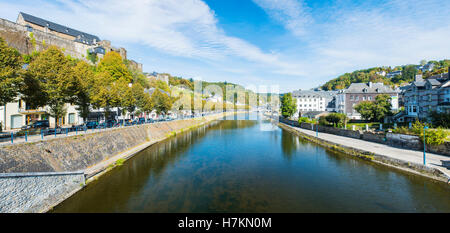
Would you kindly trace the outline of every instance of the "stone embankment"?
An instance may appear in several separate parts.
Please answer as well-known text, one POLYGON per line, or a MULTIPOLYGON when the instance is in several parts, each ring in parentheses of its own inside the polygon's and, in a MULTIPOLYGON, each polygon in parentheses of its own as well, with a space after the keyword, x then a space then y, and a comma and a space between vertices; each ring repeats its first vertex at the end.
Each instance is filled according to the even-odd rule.
POLYGON ((98 176, 111 169, 118 159, 124 160, 151 145, 179 133, 234 113, 228 113, 212 115, 198 118, 156 123, 115 129, 91 134, 81 135, 37 142, 19 144, 0 147, 0 212, 45 212, 83 187, 87 179, 98 176))
MULTIPOLYGON (((401 134, 389 133, 377 133, 367 132, 356 130, 350 130, 319 125, 317 130, 320 132, 353 138, 373 142, 379 143, 387 145, 398 148, 423 151, 423 144, 420 140, 418 136, 401 134)), ((427 145, 426 151, 432 153, 450 156, 450 142, 446 142, 440 145, 427 145)), ((279 121, 290 125, 305 129, 312 130, 316 130, 317 125, 309 123, 304 123, 299 124, 298 122, 282 118, 280 118, 279 121)))
MULTIPOLYGON (((372 138, 366 142, 359 137, 356 137, 355 134, 346 132, 343 129, 340 134, 333 131, 324 132, 319 126, 319 136, 317 137, 315 132, 317 129, 315 125, 305 124, 300 125, 296 122, 286 120, 280 118, 280 127, 296 134, 309 141, 319 144, 332 150, 340 152, 366 160, 423 176, 448 183, 450 180, 450 172, 443 165, 444 162, 450 160, 448 157, 430 153, 427 158, 428 162, 426 166, 422 164, 422 156, 421 152, 393 147, 385 143, 385 140, 380 141, 372 138), (378 142, 384 143, 379 144, 378 142)), ((408 143, 415 143, 415 141, 408 138, 402 138, 402 136, 395 135, 398 140, 412 140, 408 143)), ((371 136, 365 136, 366 139, 371 136)))

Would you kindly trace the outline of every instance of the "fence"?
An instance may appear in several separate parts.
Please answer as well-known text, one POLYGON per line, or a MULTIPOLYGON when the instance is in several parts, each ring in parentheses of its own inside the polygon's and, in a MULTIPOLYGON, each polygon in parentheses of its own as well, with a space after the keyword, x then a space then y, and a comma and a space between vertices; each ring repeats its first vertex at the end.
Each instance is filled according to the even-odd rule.
POLYGON ((221 113, 218 111, 213 112, 202 113, 188 116, 178 116, 175 118, 168 117, 164 118, 154 119, 149 118, 147 119, 139 118, 139 120, 130 121, 124 120, 109 122, 104 122, 102 123, 94 121, 90 121, 82 125, 77 126, 56 128, 34 129, 21 130, 16 132, 6 132, 0 133, 0 143, 9 143, 13 144, 19 141, 24 142, 28 142, 32 137, 35 141, 38 136, 40 140, 52 137, 65 136, 73 135, 77 135, 80 133, 84 133, 100 131, 102 130, 115 128, 126 127, 138 125, 151 124, 157 122, 178 120, 203 116, 207 116, 212 114, 221 113))

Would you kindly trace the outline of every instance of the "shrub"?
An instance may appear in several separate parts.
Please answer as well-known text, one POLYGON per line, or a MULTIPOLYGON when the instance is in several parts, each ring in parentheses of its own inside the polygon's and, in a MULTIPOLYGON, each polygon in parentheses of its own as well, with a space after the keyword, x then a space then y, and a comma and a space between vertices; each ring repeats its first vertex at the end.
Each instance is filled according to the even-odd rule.
MULTIPOLYGON (((426 132, 425 143, 429 145, 439 145, 445 142, 447 137, 448 137, 448 132, 446 131, 442 128, 438 128, 436 129, 426 130, 426 132)), ((421 135, 420 133, 420 138, 423 143, 423 129, 421 135)))
POLYGON ((435 127, 439 127, 450 128, 450 114, 448 113, 438 113, 435 111, 433 111, 430 115, 432 122, 432 123, 435 127))
POLYGON ((335 126, 342 126, 347 120, 347 116, 345 114, 341 113, 332 113, 326 116, 325 115, 325 120, 331 124, 333 124, 335 126))
MULTIPOLYGON (((439 145, 445 142, 446 139, 449 135, 447 131, 441 127, 438 127, 440 128, 426 130, 426 132, 425 143, 429 145, 439 145)), ((419 122, 421 121, 416 121, 416 122, 412 124, 412 128, 411 130, 414 134, 419 136, 421 141, 423 142, 424 140, 424 127, 428 125, 429 124, 423 123, 419 122)))

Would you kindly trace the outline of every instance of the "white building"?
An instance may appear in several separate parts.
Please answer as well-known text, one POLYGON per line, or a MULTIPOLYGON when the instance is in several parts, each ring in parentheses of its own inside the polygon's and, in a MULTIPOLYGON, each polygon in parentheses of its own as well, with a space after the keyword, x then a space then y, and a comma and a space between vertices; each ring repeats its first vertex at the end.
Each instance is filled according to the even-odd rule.
MULTIPOLYGON (((50 127, 54 127, 55 123, 55 119, 49 116, 48 111, 49 113, 48 107, 41 107, 36 109, 32 109, 28 107, 24 100, 18 99, 17 101, 8 103, 4 106, 0 107, 0 120, 3 130, 10 130, 19 129, 24 126, 38 120, 49 120, 50 127)), ((57 120, 60 126, 67 126, 81 124, 83 123, 83 119, 79 115, 75 105, 66 104, 67 111, 65 116, 57 120)))
POLYGON ((300 90, 292 92, 292 96, 296 99, 297 103, 297 111, 294 115, 298 116, 299 112, 306 113, 304 112, 319 111, 328 111, 330 112, 335 110, 334 99, 337 92, 333 91, 325 91, 300 90))

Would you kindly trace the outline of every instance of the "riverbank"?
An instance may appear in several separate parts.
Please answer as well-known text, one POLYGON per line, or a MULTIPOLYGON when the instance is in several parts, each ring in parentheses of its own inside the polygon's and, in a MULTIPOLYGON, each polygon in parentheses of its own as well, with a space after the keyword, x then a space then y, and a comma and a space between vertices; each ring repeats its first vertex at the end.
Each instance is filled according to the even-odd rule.
POLYGON ((425 166, 419 162, 422 157, 421 152, 403 149, 395 148, 385 145, 342 136, 324 133, 320 132, 318 138, 315 133, 317 132, 296 127, 280 122, 279 126, 284 129, 293 133, 307 140, 321 145, 334 151, 340 152, 366 160, 411 173, 419 175, 439 181, 448 183, 450 178, 450 172, 440 164, 442 164, 441 160, 450 160, 449 157, 427 153, 427 165, 425 166))
POLYGON ((147 147, 159 142, 179 133, 208 123, 212 121, 236 113, 229 112, 207 116, 200 118, 188 119, 123 128, 85 135, 61 138, 50 140, 6 146, 0 148, 0 196, 0 212, 46 212, 59 203, 83 188, 90 181, 99 177, 147 147), (65 174, 68 172, 76 172, 76 176, 65 174), (81 171, 82 179, 78 176, 81 171), (12 173, 16 175, 7 175, 12 173), (26 176, 20 174, 27 174, 26 176))

